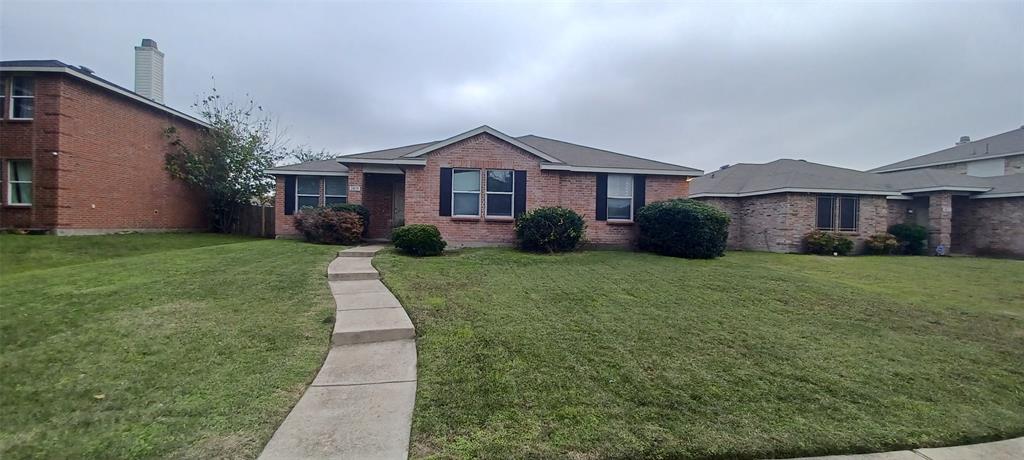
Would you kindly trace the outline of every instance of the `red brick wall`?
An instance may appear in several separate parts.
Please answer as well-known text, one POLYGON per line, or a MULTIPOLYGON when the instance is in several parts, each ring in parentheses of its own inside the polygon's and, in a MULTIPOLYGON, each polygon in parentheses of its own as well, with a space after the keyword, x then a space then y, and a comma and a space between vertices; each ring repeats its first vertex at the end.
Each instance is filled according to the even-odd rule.
POLYGON ((33 204, 31 209, 3 208, 0 223, 6 227, 31 227, 55 229, 59 232, 88 232, 130 229, 202 229, 206 227, 205 202, 202 193, 169 176, 163 166, 169 143, 162 133, 169 126, 176 126, 186 142, 194 143, 200 132, 199 127, 158 110, 100 88, 71 76, 48 74, 36 74, 36 119, 26 122, 7 121, 0 123, 0 136, 3 140, 0 156, 5 159, 30 155, 33 159, 33 204))
MULTIPOLYGON (((434 224, 440 229, 444 238, 454 245, 496 244, 511 244, 516 240, 511 219, 447 217, 439 215, 440 167, 527 170, 527 209, 549 206, 565 206, 582 214, 588 226, 587 237, 589 243, 623 245, 632 244, 636 230, 632 224, 613 224, 595 219, 596 195, 596 175, 592 173, 541 171, 539 158, 488 134, 481 134, 428 154, 426 167, 410 167, 406 169, 405 184, 405 211, 406 223, 434 224)), ((686 178, 681 176, 647 176, 647 201, 685 196, 688 189, 686 178)), ((485 208, 485 195, 481 193, 481 211, 485 208)))

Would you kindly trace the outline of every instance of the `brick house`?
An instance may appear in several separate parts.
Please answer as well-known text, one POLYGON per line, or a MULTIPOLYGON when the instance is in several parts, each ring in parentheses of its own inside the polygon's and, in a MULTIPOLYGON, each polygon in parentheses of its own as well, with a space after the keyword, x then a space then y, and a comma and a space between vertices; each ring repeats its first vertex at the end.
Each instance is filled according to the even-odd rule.
POLYGON ((279 237, 298 235, 293 225, 295 211, 303 207, 343 202, 363 204, 371 211, 369 238, 387 239, 392 228, 406 224, 432 224, 437 226, 446 240, 457 246, 514 243, 513 219, 525 210, 549 206, 568 207, 580 213, 587 222, 587 240, 592 244, 629 245, 634 241, 633 213, 646 202, 687 196, 689 179, 703 173, 699 170, 531 135, 513 138, 486 125, 444 140, 345 156, 337 159, 277 167, 266 172, 276 177, 275 231, 279 237))
POLYGON ((205 200, 201 193, 170 177, 163 167, 168 143, 163 134, 166 128, 174 126, 186 141, 195 141, 207 127, 202 121, 162 104, 162 55, 150 39, 136 49, 136 91, 132 91, 97 76, 88 69, 52 60, 10 61, 0 63, 0 227, 37 230, 63 234, 104 233, 125 230, 194 230, 206 228, 205 200))
POLYGON ((1024 174, 1019 166, 1024 156, 1024 127, 970 144, 964 143, 940 152, 943 163, 936 165, 934 153, 895 164, 903 166, 865 172, 802 161, 785 159, 763 164, 737 164, 695 179, 690 184, 691 197, 715 205, 732 216, 728 246, 732 249, 795 252, 802 251, 802 237, 815 229, 841 233, 854 240, 859 251, 869 236, 886 231, 891 224, 912 222, 929 228, 929 248, 933 250, 941 245, 952 253, 1024 256, 1024 174), (978 150, 990 153, 978 159, 978 150))

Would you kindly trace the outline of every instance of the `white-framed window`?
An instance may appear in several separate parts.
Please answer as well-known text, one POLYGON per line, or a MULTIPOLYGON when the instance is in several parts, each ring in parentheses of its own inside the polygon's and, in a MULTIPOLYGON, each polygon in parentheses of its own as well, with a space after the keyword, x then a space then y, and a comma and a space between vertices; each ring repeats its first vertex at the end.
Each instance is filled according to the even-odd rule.
POLYGON ((333 204, 342 204, 347 202, 348 178, 344 176, 324 176, 324 205, 329 206, 333 204))
POLYGON ((34 79, 29 76, 15 76, 11 78, 11 97, 9 105, 8 118, 16 120, 31 120, 34 115, 34 79))
POLYGON ((0 77, 0 119, 5 118, 6 116, 6 105, 5 105, 7 93, 6 90, 7 88, 6 79, 0 77))
POLYGON ((480 170, 476 169, 452 169, 452 216, 469 216, 478 217, 480 214, 480 170))
POLYGON ((512 217, 514 208, 514 170, 488 170, 486 178, 486 215, 500 217, 512 217))
POLYGON ((632 220, 633 216, 633 175, 609 174, 607 177, 607 219, 612 220, 632 220))
POLYGON ((318 176, 300 176, 296 176, 296 204, 295 209, 298 210, 307 207, 316 207, 320 206, 320 184, 321 178, 318 176))
POLYGON ((32 204, 32 164, 31 160, 8 160, 6 167, 8 176, 7 205, 24 206, 28 206, 32 204))

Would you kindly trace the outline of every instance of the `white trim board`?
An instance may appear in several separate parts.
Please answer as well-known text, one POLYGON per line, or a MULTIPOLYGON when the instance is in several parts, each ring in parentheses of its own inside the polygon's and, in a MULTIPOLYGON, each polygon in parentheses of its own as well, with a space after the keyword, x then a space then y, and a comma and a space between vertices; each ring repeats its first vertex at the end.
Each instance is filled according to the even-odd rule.
POLYGON ((1024 192, 1009 192, 1005 193, 1000 193, 992 194, 984 193, 979 195, 975 195, 970 197, 972 199, 980 199, 1001 198, 1024 197, 1024 192))
POLYGON ((691 194, 688 198, 709 197, 743 197, 784 193, 818 193, 837 194, 860 195, 890 196, 893 192, 889 191, 865 190, 831 189, 786 188, 780 188, 771 190, 737 193, 699 193, 691 194))
POLYGON ((588 167, 565 165, 566 164, 553 165, 542 164, 540 170, 557 171, 584 172, 626 174, 659 175, 696 177, 703 175, 703 171, 699 170, 682 171, 676 170, 647 169, 627 168, 601 167, 588 167))
POLYGON ((274 169, 269 169, 264 171, 264 173, 272 175, 297 175, 320 176, 349 176, 349 172, 339 172, 317 171, 298 171, 274 169))
POLYGON ((337 159, 338 162, 343 164, 347 163, 360 164, 370 164, 393 165, 426 166, 426 159, 376 159, 350 158, 342 157, 337 159))
POLYGON ((0 72, 42 72, 63 73, 71 75, 108 90, 143 103, 147 105, 204 127, 210 129, 214 127, 201 120, 169 107, 146 98, 138 94, 103 81, 84 73, 68 67, 39 67, 27 66, 25 67, 0 67, 0 72))

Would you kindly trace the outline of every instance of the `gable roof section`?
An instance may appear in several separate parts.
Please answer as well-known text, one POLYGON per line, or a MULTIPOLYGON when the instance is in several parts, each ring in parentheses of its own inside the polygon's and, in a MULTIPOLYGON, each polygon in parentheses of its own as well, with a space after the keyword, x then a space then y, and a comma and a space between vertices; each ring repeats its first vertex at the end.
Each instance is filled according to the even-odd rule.
POLYGON ((1022 127, 1003 133, 958 145, 945 149, 876 168, 867 172, 884 173, 970 161, 998 158, 1016 155, 1024 155, 1024 125, 1022 127))
POLYGON ((991 198, 1015 196, 1024 196, 1024 174, 995 177, 973 177, 948 171, 919 169, 883 174, 864 172, 798 160, 782 159, 763 164, 739 164, 693 179, 690 184, 690 197, 741 197, 791 192, 878 195, 887 196, 940 191, 979 193, 971 198, 991 198))
POLYGON ((0 61, 0 72, 43 72, 62 73, 73 76, 117 94, 124 96, 141 103, 192 123, 208 128, 213 127, 199 119, 158 102, 151 100, 117 84, 97 76, 81 67, 75 67, 57 60, 16 60, 12 61, 0 61))
POLYGON ((348 168, 334 159, 329 159, 275 167, 264 171, 268 174, 299 175, 331 175, 348 176, 348 168))
POLYGON ((690 184, 690 197, 708 196, 737 197, 789 192, 848 193, 859 194, 890 195, 893 191, 881 176, 845 168, 841 168, 799 160, 782 159, 763 164, 752 164, 742 163, 695 178, 690 184))
POLYGON ((704 173, 700 170, 647 159, 532 135, 512 138, 486 125, 445 140, 411 145, 389 149, 348 155, 339 157, 338 161, 346 163, 376 164, 423 165, 427 162, 423 156, 444 147, 480 134, 487 133, 524 150, 540 158, 542 170, 556 170, 573 171, 698 176, 704 173))

